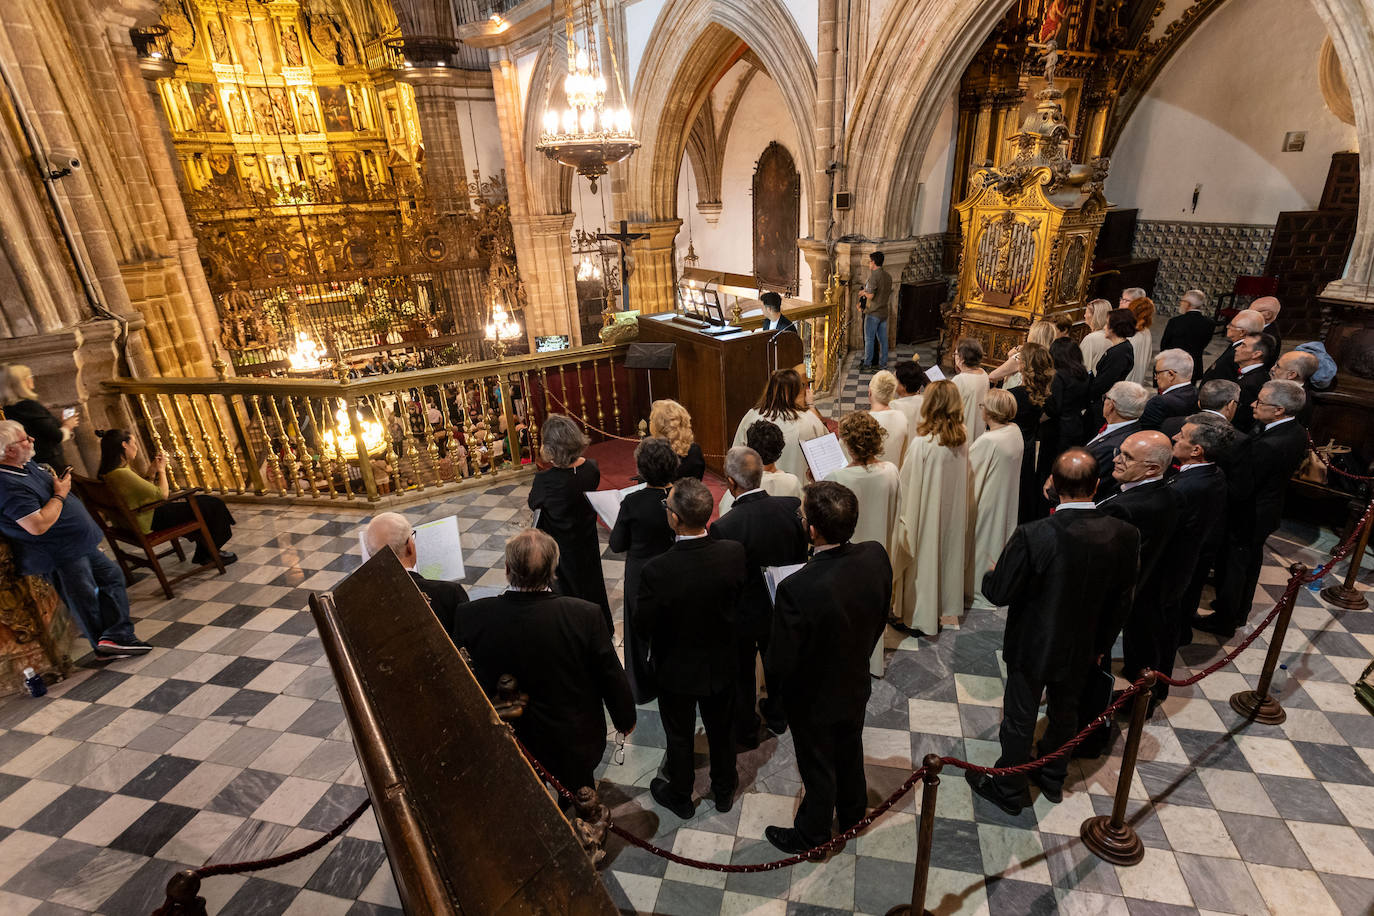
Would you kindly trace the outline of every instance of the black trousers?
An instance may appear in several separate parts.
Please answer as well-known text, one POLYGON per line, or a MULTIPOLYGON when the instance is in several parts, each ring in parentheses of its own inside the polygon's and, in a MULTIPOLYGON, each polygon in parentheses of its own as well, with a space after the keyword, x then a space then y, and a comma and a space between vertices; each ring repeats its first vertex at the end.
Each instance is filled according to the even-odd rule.
MULTIPOLYGON (((232 536, 233 517, 225 503, 216 496, 197 494, 191 496, 200 512, 216 548, 222 547, 232 536)), ((185 501, 178 501, 160 506, 154 510, 152 522, 154 530, 170 527, 192 521, 195 513, 185 501)), ((192 538, 198 542, 196 556, 208 561, 208 548, 199 542, 199 534, 192 538)))
POLYGON ((711 786, 714 794, 732 794, 738 785, 733 727, 734 688, 730 686, 708 697, 677 693, 663 687, 659 687, 658 706, 666 740, 666 748, 663 769, 671 795, 690 801, 694 779, 694 739, 697 714, 699 709, 709 746, 711 786))
MULTIPOLYGON (((1016 766, 1058 749, 1078 731, 1077 712, 1084 673, 1075 672, 1053 681, 1028 676, 1024 669, 1009 667, 1003 702, 1003 718, 999 732, 1001 755, 994 766, 1001 767, 1016 766), (1041 694, 1047 694, 1047 727, 1033 755, 1032 749, 1041 694)), ((994 785, 1004 798, 1026 803, 1028 780, 1026 775, 993 777, 994 785)), ((1061 786, 1067 774, 1068 760, 1066 755, 1051 762, 1041 770, 1043 780, 1061 786)))
POLYGON ((1217 597, 1213 604, 1214 610, 1227 625, 1238 628, 1248 621, 1263 562, 1264 546, 1271 531, 1238 534, 1230 539, 1223 553, 1217 560, 1217 597))
POLYGON ((754 632, 741 633, 738 638, 734 712, 736 737, 743 743, 751 743, 757 739, 761 722, 755 706, 761 706, 765 715, 770 719, 786 719, 782 704, 772 698, 774 691, 771 684, 767 684, 770 696, 760 702, 758 696, 755 658, 766 654, 769 638, 768 627, 753 627, 754 632))
POLYGON ((842 832, 864 817, 867 805, 867 789, 862 742, 863 716, 837 722, 814 722, 807 718, 804 710, 788 709, 798 767, 804 788, 804 796, 794 818, 794 827, 808 845, 817 845, 830 840, 832 817, 837 819, 842 832))

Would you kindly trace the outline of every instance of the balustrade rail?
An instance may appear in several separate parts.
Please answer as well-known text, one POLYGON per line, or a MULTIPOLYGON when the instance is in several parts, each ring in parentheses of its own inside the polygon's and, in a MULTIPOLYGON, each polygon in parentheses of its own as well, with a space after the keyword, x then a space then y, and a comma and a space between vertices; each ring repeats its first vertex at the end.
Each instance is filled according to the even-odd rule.
POLYGON ((198 487, 231 498, 320 503, 391 501, 418 492, 441 491, 534 469, 544 417, 566 411, 582 418, 593 441, 610 436, 633 436, 649 409, 642 380, 623 366, 627 344, 591 346, 545 354, 354 378, 226 378, 114 380, 105 384, 125 397, 130 414, 136 418, 149 453, 164 452, 176 485, 198 487))

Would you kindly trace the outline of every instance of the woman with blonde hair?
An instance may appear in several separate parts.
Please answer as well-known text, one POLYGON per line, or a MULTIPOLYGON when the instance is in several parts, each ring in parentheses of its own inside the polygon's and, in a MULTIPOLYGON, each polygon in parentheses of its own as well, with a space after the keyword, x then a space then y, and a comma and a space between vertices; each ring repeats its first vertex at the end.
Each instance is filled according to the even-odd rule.
POLYGON ((1153 379, 1147 384, 1146 377, 1153 369, 1153 341, 1151 329, 1155 315, 1155 305, 1150 297, 1142 295, 1131 300, 1127 306, 1136 318, 1136 333, 1131 339, 1135 363, 1127 380, 1153 388, 1153 379))
POLYGON ((981 576, 994 564, 1018 523, 1018 510, 1022 459, 1024 448, 1021 432, 1013 422, 1017 412, 1016 398, 1008 391, 994 390, 989 392, 984 404, 987 431, 969 448, 972 523, 968 526, 969 548, 964 597, 975 607, 988 608, 994 606, 981 595, 981 576))
POLYGON ((897 398, 898 382, 894 373, 884 369, 876 373, 869 384, 870 415, 886 432, 880 459, 891 463, 896 467, 900 467, 909 435, 907 416, 900 410, 891 406, 891 402, 897 398))
POLYGON ((1095 371, 1098 360, 1110 345, 1107 339, 1105 330, 1108 313, 1112 310, 1111 303, 1104 299, 1094 299, 1085 308, 1084 319, 1090 330, 1080 342, 1080 349, 1085 367, 1089 373, 1095 371))
POLYGON ((37 400, 32 371, 26 365, 14 364, 0 368, 0 407, 3 407, 5 418, 19 422, 34 441, 34 460, 42 464, 47 464, 59 473, 66 464, 62 454, 62 443, 70 438, 79 421, 73 409, 71 416, 60 420, 37 400))
MULTIPOLYGON (((1025 344, 1011 349, 1006 361, 989 373, 989 382, 994 385, 1001 381, 1005 380, 1004 388, 1010 388, 1020 384, 1019 376, 1025 366, 1022 357, 1025 344)), ((1047 349, 1058 334, 1058 330, 1052 322, 1045 320, 1036 320, 1027 331, 1027 343, 1038 345, 1047 349)))
MULTIPOLYGON (((846 416, 840 421, 838 435, 851 459, 849 465, 831 472, 826 479, 844 485, 856 495, 859 509, 858 523, 850 540, 854 542, 871 541, 881 544, 891 557, 895 549, 894 537, 900 500, 899 470, 892 462, 884 458, 884 442, 890 435, 869 412, 857 411, 846 416)), ((883 672, 883 641, 879 639, 870 661, 870 673, 880 677, 883 672)))
POLYGON ((941 379, 924 389, 921 421, 910 443, 900 473, 901 496, 892 558, 895 576, 894 594, 901 625, 907 630, 933 636, 938 631, 941 615, 957 616, 963 611, 966 574, 969 485, 969 458, 962 398, 955 384, 941 379))
POLYGON ((651 437, 666 439, 679 460, 678 470, 673 479, 692 477, 699 480, 703 478, 706 468, 702 451, 699 444, 695 442, 690 413, 678 402, 670 399, 661 399, 653 402, 649 420, 649 433, 651 437))
POLYGON ((783 432, 785 446, 776 463, 779 470, 792 474, 800 481, 805 481, 808 467, 799 443, 826 435, 828 431, 822 421, 815 413, 798 406, 805 394, 801 375, 791 368, 773 372, 758 403, 745 414, 737 428, 732 444, 736 447, 746 445, 747 430, 756 420, 763 419, 772 422, 783 432))

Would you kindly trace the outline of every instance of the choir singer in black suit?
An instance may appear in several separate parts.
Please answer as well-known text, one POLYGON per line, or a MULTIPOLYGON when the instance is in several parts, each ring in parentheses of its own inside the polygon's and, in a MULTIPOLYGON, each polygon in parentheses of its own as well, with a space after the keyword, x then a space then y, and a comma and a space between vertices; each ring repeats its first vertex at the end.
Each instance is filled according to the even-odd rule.
MULTIPOLYGON (((1076 733, 1078 699, 1084 679, 1105 653, 1131 608, 1139 551, 1139 536, 1134 526, 1099 511, 1092 501, 1099 473, 1093 460, 1084 449, 1070 449, 1057 459, 1051 473, 1060 501, 1051 517, 1020 525, 983 581, 983 593, 993 604, 1009 606, 1003 648, 1008 674, 1004 695, 998 767, 1014 766, 1032 760, 1032 747, 1041 695, 1047 694, 1047 726, 1036 752, 1042 755, 1056 750, 1076 733)), ((992 777, 966 772, 974 791, 1013 816, 1031 803, 1026 775, 992 777)), ((1060 757, 1030 774, 1050 802, 1060 801, 1068 762, 1060 757)))
POLYGON ((1159 430, 1168 418, 1186 416, 1198 410, 1198 391, 1192 383, 1193 371, 1193 361, 1190 355, 1182 349, 1169 349, 1161 352, 1155 357, 1153 373, 1154 383, 1159 392, 1148 400, 1140 417, 1141 428, 1145 430, 1159 430))
POLYGON ((629 684, 615 651, 600 609, 589 601, 555 593, 552 589, 559 558, 558 543, 542 531, 527 528, 509 539, 505 549, 505 572, 509 587, 502 595, 471 602, 459 617, 458 630, 472 659, 474 675, 489 697, 503 674, 514 676, 518 690, 529 695, 529 705, 514 724, 515 733, 540 763, 572 793, 584 786, 595 786, 594 772, 606 749, 606 710, 616 730, 628 735, 636 725, 636 712, 629 684))
POLYGON ((1215 332, 1215 322, 1201 311, 1206 306, 1206 295, 1200 290, 1192 289, 1184 293, 1180 301, 1179 314, 1167 322, 1160 344, 1161 351, 1176 348, 1186 351, 1191 357, 1194 368, 1191 378, 1200 379, 1203 372, 1203 354, 1215 332))
POLYGON ((1213 606, 1215 614, 1194 621, 1193 627, 1229 639, 1249 616, 1263 561, 1265 540, 1280 526, 1287 485, 1306 455, 1308 447, 1307 432, 1295 418, 1306 402, 1301 385, 1291 381, 1270 381, 1262 387, 1253 408, 1257 431, 1247 444, 1250 475, 1250 493, 1248 525, 1229 527, 1240 535, 1231 539, 1225 577, 1213 606))
POLYGON ((389 546, 394 551, 449 636, 457 642, 457 616, 459 607, 467 603, 469 599, 461 584, 449 581, 427 579, 416 572, 417 554, 414 529, 404 516, 394 512, 383 512, 374 517, 364 530, 363 540, 370 557, 389 546))
POLYGON ((1247 435, 1252 432, 1255 422, 1253 407, 1261 389, 1269 380, 1268 361, 1274 350, 1274 341, 1268 334, 1251 334, 1243 338, 1233 351, 1237 373, 1236 380, 1240 388, 1239 404, 1233 422, 1236 428, 1247 435))
POLYGON ((892 597, 892 566, 883 546, 875 542, 851 543, 858 517, 858 500, 853 492, 839 483, 828 481, 810 484, 805 491, 805 519, 814 554, 804 567, 778 584, 774 620, 766 661, 770 684, 777 684, 790 723, 804 794, 791 827, 768 826, 764 835, 776 848, 793 855, 830 840, 832 817, 843 833, 865 816, 867 792, 862 738, 865 710, 871 689, 869 659, 883 632, 892 597))
POLYGON ((651 781, 650 794, 660 804, 683 819, 692 818, 693 751, 696 717, 699 709, 709 745, 711 787, 717 811, 729 812, 738 782, 735 769, 734 722, 736 647, 735 622, 738 600, 747 578, 745 547, 734 541, 709 539, 706 528, 714 507, 710 489, 692 477, 678 480, 661 506, 677 537, 673 548, 649 561, 640 574, 634 629, 650 642, 650 659, 659 689, 658 706, 666 738, 664 776, 651 781))
MULTIPOLYGON (((773 619, 773 606, 764 577, 763 567, 795 565, 806 561, 807 540, 800 514, 801 499, 773 496, 762 488, 763 465, 757 451, 743 446, 729 449, 724 462, 725 480, 734 500, 731 510, 710 526, 712 538, 735 541, 743 545, 746 552, 749 579, 741 596, 737 629, 738 643, 735 716, 737 745, 747 750, 758 747, 760 723, 756 710, 757 695, 756 656, 766 655, 773 619)), ((778 735, 785 731, 788 724, 783 710, 774 697, 774 682, 767 680, 769 696, 759 705, 769 729, 778 735)))

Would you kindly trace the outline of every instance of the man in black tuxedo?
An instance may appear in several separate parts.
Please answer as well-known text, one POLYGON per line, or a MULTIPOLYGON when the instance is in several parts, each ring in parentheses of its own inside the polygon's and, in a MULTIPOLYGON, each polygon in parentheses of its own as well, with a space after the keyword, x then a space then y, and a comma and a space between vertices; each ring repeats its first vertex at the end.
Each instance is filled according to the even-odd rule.
POLYGON ((457 616, 459 607, 468 603, 468 597, 462 585, 456 582, 427 579, 415 571, 417 553, 414 529, 404 516, 394 512, 383 512, 374 517, 364 529, 363 540, 369 556, 389 547, 395 552, 414 583, 419 589, 446 632, 456 644, 461 645, 458 637, 457 616))
POLYGON ((1280 525, 1287 485, 1307 454, 1308 442, 1306 431, 1294 418, 1305 402, 1301 386, 1291 381, 1272 381, 1264 385, 1254 406, 1255 421, 1260 428, 1248 442, 1249 467, 1251 475, 1248 525, 1230 526, 1235 535, 1228 548, 1229 553, 1224 580, 1219 585, 1212 616, 1194 619, 1193 627, 1229 639, 1248 618, 1263 561, 1264 546, 1267 539, 1280 525))
POLYGON ((1215 322, 1201 311, 1206 306, 1206 296, 1202 291, 1194 289, 1184 293, 1179 304, 1179 314, 1169 320, 1165 327, 1160 343, 1161 351, 1175 348, 1182 349, 1190 355, 1194 368, 1191 378, 1201 378, 1203 371, 1203 354, 1215 332, 1215 322))
POLYGON ((798 768, 805 791, 792 827, 768 826, 764 836, 781 851, 795 854, 830 840, 832 817, 844 832, 865 816, 867 793, 862 736, 866 705, 871 692, 870 657, 882 634, 892 597, 892 567, 884 548, 876 542, 851 543, 858 516, 858 501, 853 492, 833 480, 809 485, 805 491, 805 519, 814 554, 804 567, 778 584, 773 627, 766 660, 770 684, 777 684, 792 729, 798 768))
POLYGON ((1190 355, 1181 349, 1167 349, 1160 352, 1154 359, 1153 379, 1158 393, 1148 400, 1140 417, 1140 424, 1143 430, 1159 430, 1167 418, 1186 416, 1197 411, 1198 405, 1197 390, 1192 383, 1193 361, 1190 355))
POLYGON ((1249 334, 1234 348, 1237 376, 1236 380, 1240 387, 1239 403, 1233 423, 1240 432, 1250 434, 1254 425, 1253 406, 1261 389, 1269 380, 1269 374, 1266 369, 1266 361, 1273 352, 1273 339, 1266 334, 1249 334))
POLYGON ((1300 350, 1295 350, 1281 355, 1270 371, 1270 379, 1275 380, 1284 380, 1293 381, 1303 386, 1306 400, 1304 408, 1297 414, 1297 419, 1305 427, 1310 427, 1313 404, 1310 380, 1320 366, 1316 355, 1300 350))
MULTIPOLYGON (((1177 535, 1180 511, 1176 495, 1164 484, 1164 475, 1172 461, 1172 442, 1158 430, 1135 433, 1123 443, 1114 461, 1114 476, 1121 488, 1120 492, 1097 503, 1097 508, 1106 514, 1130 523, 1140 534, 1140 555, 1132 610, 1123 631, 1123 677, 1133 682, 1145 669, 1156 667, 1155 651, 1159 633, 1168 626, 1162 612, 1166 581, 1173 574, 1162 561, 1177 535)), ((1080 709, 1080 728, 1106 704, 1102 703, 1091 709, 1080 709)), ((1102 729, 1098 755, 1105 752, 1110 729, 1102 729)), ((1103 670, 1110 673, 1110 660, 1104 657, 1103 670)))
POLYGON ((699 708, 709 747, 711 785, 717 811, 730 811, 738 781, 735 768, 734 723, 736 648, 735 622, 738 600, 747 579, 745 548, 734 541, 709 539, 706 528, 714 506, 710 489, 693 477, 677 480, 665 502, 668 518, 677 538, 672 548, 648 561, 640 574, 634 628, 649 641, 649 657, 659 689, 658 706, 667 741, 663 769, 665 777, 652 780, 650 794, 660 804, 683 819, 692 818, 693 751, 696 717, 699 708))
POLYGON ((1216 379, 1235 381, 1237 377, 1235 361, 1235 349, 1246 335, 1262 332, 1264 324, 1263 316, 1259 312, 1248 309, 1237 313, 1226 326, 1225 333, 1230 345, 1213 363, 1202 377, 1204 382, 1216 379))
POLYGON ((1134 350, 1130 340, 1136 332, 1136 317, 1129 309, 1119 308, 1108 313, 1105 331, 1108 347, 1101 356, 1090 378, 1089 385, 1089 406, 1088 411, 1089 427, 1102 424, 1104 417, 1103 399, 1114 384, 1127 378, 1134 366, 1134 350))
MULTIPOLYGON (((1130 611, 1138 564, 1140 538, 1134 526, 1105 514, 1092 501, 1099 473, 1090 454, 1081 449, 1069 449, 1056 460, 1051 474, 1061 502, 1050 517, 1018 526, 994 566, 983 578, 983 594, 995 604, 1009 606, 1003 648, 1008 674, 1004 695, 998 767, 1019 765, 1032 759, 1032 746, 1041 695, 1047 693, 1047 727, 1036 752, 1042 755, 1058 748, 1077 732, 1077 708, 1083 681, 1111 648, 1111 641, 1130 611)), ((965 775, 976 792, 1013 816, 1031 803, 1026 775, 991 777, 969 772, 965 775)), ((1068 762, 1060 757, 1031 774, 1047 799, 1060 801, 1068 762)))
MULTIPOLYGON (((746 447, 734 447, 727 452, 724 468, 727 485, 735 500, 730 510, 709 528, 712 538, 736 541, 744 546, 749 579, 741 596, 736 630, 738 642, 735 709, 736 742, 745 749, 758 747, 760 722, 755 710, 757 698, 756 655, 766 655, 773 617, 773 606, 764 577, 763 567, 792 565, 805 562, 807 550, 806 534, 800 515, 801 501, 794 497, 772 496, 761 488, 763 465, 756 451, 746 447)), ((767 682, 769 696, 759 705, 770 730, 779 735, 786 730, 787 718, 774 696, 775 684, 767 682)))
POLYGON ((1281 310, 1281 305, 1278 299, 1270 296, 1255 299, 1249 306, 1251 310, 1259 312, 1263 318, 1264 324, 1261 331, 1271 336, 1274 340, 1274 357, 1266 364, 1266 368, 1272 368, 1282 348, 1282 337, 1277 325, 1277 319, 1281 310))
MULTIPOLYGON (((1233 421, 1239 404, 1240 388, 1237 382, 1217 379, 1203 383, 1198 390, 1199 412, 1223 421, 1229 425, 1233 421)), ((1160 430, 1172 439, 1183 428, 1185 417, 1168 417, 1161 423, 1160 430)))
POLYGON ((776 292, 769 291, 761 294, 760 300, 764 317, 762 328, 766 331, 772 331, 795 330, 795 323, 782 315, 782 297, 776 292))
MULTIPOLYGON (((1163 558, 1164 612, 1168 625, 1156 632, 1154 669, 1171 677, 1178 647, 1191 640, 1191 619, 1198 607, 1205 580, 1223 545, 1226 528, 1227 498, 1226 476, 1219 464, 1238 435, 1224 419, 1211 412, 1191 415, 1174 439, 1172 453, 1179 471, 1166 480, 1166 485, 1178 498, 1180 512, 1179 527, 1163 558)), ((1169 686, 1161 681, 1154 686, 1154 702, 1162 702, 1168 693, 1169 686)))
POLYGON ((471 602, 457 620, 461 641, 471 656, 474 675, 489 697, 503 674, 513 675, 518 690, 529 695, 529 704, 514 724, 515 733, 535 758, 570 791, 595 784, 594 771, 606 752, 606 710, 617 730, 628 735, 636 725, 636 712, 630 687, 598 605, 552 591, 559 550, 553 538, 538 529, 525 529, 508 540, 505 550, 505 571, 509 587, 502 595, 471 602))
POLYGON ((1117 491, 1118 485, 1112 475, 1114 458, 1117 450, 1127 437, 1142 430, 1139 418, 1149 398, 1147 389, 1133 382, 1124 381, 1114 384, 1103 399, 1104 424, 1085 447, 1094 460, 1100 476, 1096 493, 1098 499, 1106 498, 1117 491))

